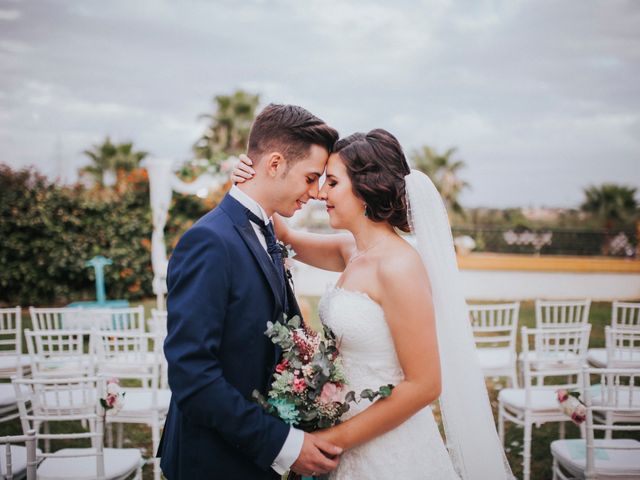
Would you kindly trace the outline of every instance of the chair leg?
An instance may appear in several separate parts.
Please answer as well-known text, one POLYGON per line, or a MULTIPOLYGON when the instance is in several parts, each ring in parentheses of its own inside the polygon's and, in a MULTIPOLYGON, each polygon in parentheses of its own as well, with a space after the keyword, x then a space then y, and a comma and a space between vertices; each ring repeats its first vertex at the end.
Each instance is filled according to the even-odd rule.
POLYGON ((124 424, 122 423, 118 423, 117 426, 117 448, 123 448, 123 430, 124 424))
POLYGON ((113 424, 109 422, 106 426, 106 443, 109 448, 113 448, 113 424))
POLYGON ((510 378, 510 387, 513 388, 519 388, 518 383, 518 378, 515 366, 514 366, 509 378, 510 378))
POLYGON ((161 480, 161 474, 159 458, 155 457, 159 446, 160 440, 160 429, 159 422, 156 417, 153 422, 151 427, 152 433, 152 450, 151 454, 153 459, 154 475, 154 480, 161 480))
POLYGON ((530 480, 530 473, 531 453, 532 431, 532 424, 525 415, 524 434, 523 457, 523 480, 530 480))
POLYGON ((552 470, 552 480, 558 480, 558 472, 557 474, 558 467, 558 463, 556 458, 554 455, 553 459, 552 470))
MULTIPOLYGON (((45 453, 49 453, 51 451, 50 446, 50 439, 46 438, 44 442, 44 447, 45 453)), ((50 427, 49 422, 44 421, 46 422, 43 423, 43 428, 44 434, 48 435, 50 432, 50 427)))
POLYGON ((505 442, 505 437, 504 414, 504 408, 501 402, 499 402, 498 421, 498 431, 501 444, 504 448, 505 442))
POLYGON ((565 439, 566 432, 565 425, 566 425, 565 422, 559 422, 559 439, 565 439))

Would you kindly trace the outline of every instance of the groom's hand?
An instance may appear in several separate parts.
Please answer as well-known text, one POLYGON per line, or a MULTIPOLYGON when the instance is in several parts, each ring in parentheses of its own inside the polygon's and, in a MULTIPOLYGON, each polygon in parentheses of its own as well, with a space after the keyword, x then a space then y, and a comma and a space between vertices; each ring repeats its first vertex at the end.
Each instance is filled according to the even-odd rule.
POLYGON ((304 441, 301 452, 297 459, 291 467, 292 470, 302 475, 309 476, 315 476, 328 473, 334 470, 339 465, 339 456, 342 452, 342 449, 328 442, 310 434, 304 432, 304 441))

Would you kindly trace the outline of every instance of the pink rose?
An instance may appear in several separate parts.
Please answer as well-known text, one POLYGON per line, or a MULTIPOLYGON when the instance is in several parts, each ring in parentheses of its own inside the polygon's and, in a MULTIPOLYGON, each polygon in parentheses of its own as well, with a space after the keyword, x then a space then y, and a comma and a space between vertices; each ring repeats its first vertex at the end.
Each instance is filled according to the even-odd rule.
POLYGON ((293 391, 297 393, 299 393, 303 392, 306 388, 306 383, 304 379, 302 378, 295 378, 293 382, 293 391))
POLYGON ((560 403, 564 402, 565 401, 569 398, 569 395, 567 391, 568 390, 560 389, 556 391, 557 395, 557 398, 560 403))
POLYGON ((118 398, 118 394, 108 394, 106 397, 106 402, 108 406, 112 408, 116 405, 118 398))
POLYGON ((289 362, 287 359, 283 359, 276 367, 276 371, 277 373, 281 373, 285 371, 289 364, 289 362))
POLYGON ((326 404, 343 401, 343 391, 342 387, 335 384, 331 382, 327 382, 323 387, 320 397, 320 403, 326 404))

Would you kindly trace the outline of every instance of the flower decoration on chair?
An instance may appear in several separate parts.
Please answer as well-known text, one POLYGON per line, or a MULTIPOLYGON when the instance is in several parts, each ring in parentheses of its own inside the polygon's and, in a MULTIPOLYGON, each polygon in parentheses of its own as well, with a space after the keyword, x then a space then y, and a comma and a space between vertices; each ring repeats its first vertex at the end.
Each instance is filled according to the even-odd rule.
POLYGON ((122 391, 120 387, 119 380, 115 378, 111 378, 107 380, 106 397, 100 399, 100 405, 105 409, 105 414, 115 415, 120 411, 124 404, 124 399, 126 392, 122 391))
POLYGON ((574 424, 579 425, 586 420, 586 406, 580 401, 578 392, 571 392, 561 389, 556 391, 559 404, 562 412, 569 416, 574 424))

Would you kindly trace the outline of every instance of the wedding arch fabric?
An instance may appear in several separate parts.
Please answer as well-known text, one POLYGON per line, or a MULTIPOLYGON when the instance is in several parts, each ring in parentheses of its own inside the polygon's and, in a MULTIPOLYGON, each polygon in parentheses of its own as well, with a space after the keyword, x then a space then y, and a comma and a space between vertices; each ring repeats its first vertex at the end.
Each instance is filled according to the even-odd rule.
POLYGON ((405 178, 411 229, 416 239, 416 246, 428 273, 431 284, 441 365, 442 389, 440 404, 447 445, 454 467, 463 480, 512 479, 513 475, 498 437, 483 375, 479 363, 457 264, 451 230, 445 206, 439 193, 431 180, 420 171, 412 170, 405 178))

